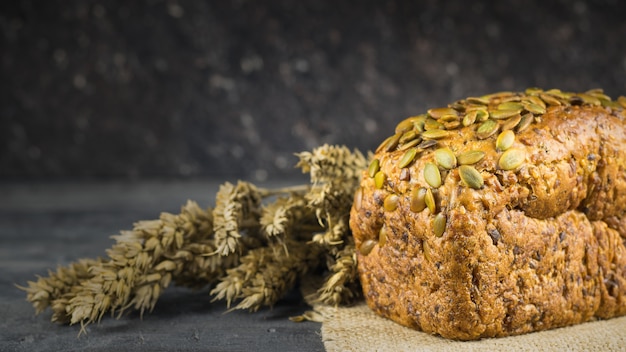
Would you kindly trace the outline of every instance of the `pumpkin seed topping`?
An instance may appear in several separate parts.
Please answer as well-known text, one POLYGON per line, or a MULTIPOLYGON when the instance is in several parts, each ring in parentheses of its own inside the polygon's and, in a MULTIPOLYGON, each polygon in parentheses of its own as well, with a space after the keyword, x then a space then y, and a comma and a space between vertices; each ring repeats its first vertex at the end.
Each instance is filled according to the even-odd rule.
POLYGON ((423 187, 419 187, 421 188, 414 188, 411 193, 410 210, 414 212, 420 212, 426 208, 425 198, 427 191, 427 189, 423 187))
POLYGON ((392 212, 396 210, 398 205, 399 199, 398 195, 393 194, 389 194, 384 200, 383 207, 386 211, 392 212))
POLYGON ((372 240, 367 240, 363 242, 362 242, 360 247, 359 248, 359 253, 362 255, 367 256, 373 249, 377 243, 376 241, 372 240))
POLYGON ((488 111, 484 109, 479 109, 481 110, 477 110, 477 120, 481 122, 483 122, 490 118, 489 117, 490 115, 488 111))
POLYGON ((466 101, 470 103, 477 104, 485 105, 489 104, 490 99, 487 97, 469 97, 465 99, 467 100, 466 101))
POLYGON ((370 178, 374 178, 377 172, 378 172, 380 168, 380 164, 379 159, 373 159, 370 163, 368 169, 368 174, 370 178))
POLYGON ((459 155, 457 158, 458 163, 462 165, 468 165, 475 164, 482 160, 485 156, 485 152, 477 150, 470 150, 459 155))
POLYGON ((507 130, 501 133, 500 133, 496 140, 496 150, 499 151, 504 151, 510 148, 513 144, 515 140, 515 136, 514 132, 510 130, 507 130))
POLYGON ((525 110, 534 114, 545 114, 546 110, 545 107, 539 105, 531 102, 527 102, 524 104, 524 108, 525 110))
POLYGON ((386 180, 386 176, 382 171, 378 171, 375 175, 374 179, 375 181, 375 187, 378 189, 382 189, 386 180))
POLYGON ((428 130, 422 133, 422 137, 426 139, 440 139, 449 136, 450 132, 445 130, 435 129, 433 130, 428 130))
POLYGON ((413 160, 414 160, 416 155, 417 155, 417 150, 416 148, 412 148, 407 151, 400 160, 398 166, 400 168, 404 168, 410 165, 413 160))
POLYGON ((395 131, 396 135, 398 133, 404 133, 406 132, 414 129, 415 119, 415 117, 409 117, 397 124, 395 131))
POLYGON ((422 141, 421 138, 418 137, 418 138, 412 140, 407 143, 405 143, 398 147, 398 150, 402 151, 416 146, 417 145, 422 141))
POLYGON ((519 123, 516 125, 515 129, 517 133, 519 133, 527 129, 534 120, 534 118, 532 114, 531 113, 527 113, 522 116, 519 123))
POLYGON ((444 128, 443 124, 431 118, 426 119, 426 120, 424 124, 424 130, 427 131, 435 130, 439 130, 444 128))
POLYGON ((426 196, 425 194, 424 201, 426 206, 429 210, 431 214, 435 214, 436 210, 436 204, 433 192, 429 187, 426 191, 426 196))
POLYGON ((492 118, 497 120, 506 119, 512 117, 518 114, 523 110, 521 109, 516 109, 514 110, 495 110, 490 112, 491 119, 492 118))
POLYGON ((434 151, 434 156, 436 161, 438 165, 444 168, 449 170, 455 168, 457 164, 457 160, 453 152, 448 148, 440 148, 434 151))
POLYGON ((505 102, 498 105, 497 110, 521 110, 523 109, 523 105, 522 104, 517 102, 509 101, 510 102, 505 102))
POLYGON ((434 109, 430 109, 427 111, 430 116, 436 119, 440 118, 443 116, 449 115, 453 115, 457 116, 458 115, 457 111, 451 108, 432 108, 434 109))
POLYGON ((389 152, 393 150, 398 145, 401 134, 397 134, 393 135, 384 140, 381 144, 376 150, 376 152, 383 150, 386 152, 389 152))
POLYGON ((518 168, 524 163, 525 159, 525 153, 522 149, 512 148, 504 152, 500 157, 498 164, 501 169, 506 170, 513 170, 518 168))
POLYGON ((474 167, 467 165, 461 165, 459 168, 459 175, 463 183, 467 186, 474 189, 480 189, 484 186, 484 181, 482 176, 474 167))
POLYGON ((399 140, 399 143, 402 144, 413 140, 419 137, 419 135, 416 131, 412 130, 411 130, 402 134, 402 135, 399 140))
POLYGON ((538 106, 544 109, 545 111, 546 106, 545 102, 542 100, 537 96, 526 96, 524 101, 523 104, 528 104, 530 103, 538 106))
POLYGON ((361 187, 355 192, 354 201, 354 205, 356 210, 360 210, 361 206, 362 208, 363 189, 361 187))
POLYGON ((436 165, 430 162, 429 162, 425 164, 425 165, 423 173, 424 173, 424 178, 429 185, 434 188, 436 188, 440 187, 442 183, 441 176, 440 172, 436 165))
POLYGON ((522 118, 522 116, 518 114, 503 122, 500 127, 502 131, 509 130, 513 129, 516 125, 518 125, 522 118))
POLYGON ((424 150, 437 145, 439 143, 435 140, 425 140, 419 145, 418 146, 419 149, 424 150))
POLYGON ((463 117, 462 123, 464 127, 465 125, 466 127, 471 125, 474 124, 477 118, 478 110, 474 110, 469 112, 463 117))
POLYGON ((498 123, 494 120, 489 119, 481 124, 478 128, 476 132, 476 134, 477 138, 481 139, 485 139, 491 136, 497 132, 499 127, 498 123))
POLYGON ((446 225, 447 220, 445 215, 442 213, 438 213, 435 217, 433 221, 433 230, 436 237, 441 237, 445 231, 446 225))
POLYGON ((550 95, 546 94, 539 94, 540 98, 547 104, 549 105, 558 106, 562 105, 561 101, 558 99, 550 95))
POLYGON ((386 226, 383 225, 380 230, 379 232, 379 236, 378 241, 379 247, 383 247, 386 244, 387 240, 387 230, 386 226))
POLYGON ((578 97, 582 98, 583 102, 587 104, 599 106, 601 105, 601 101, 597 97, 587 94, 582 93, 577 95, 578 97))

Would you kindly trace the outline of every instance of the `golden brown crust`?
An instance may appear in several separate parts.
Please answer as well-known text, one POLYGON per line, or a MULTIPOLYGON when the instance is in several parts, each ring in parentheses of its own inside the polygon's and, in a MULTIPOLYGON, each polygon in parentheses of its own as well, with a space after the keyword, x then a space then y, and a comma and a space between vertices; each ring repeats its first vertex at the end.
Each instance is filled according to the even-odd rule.
MULTIPOLYGON (((438 140, 438 146, 419 151, 417 157, 405 168, 397 166, 406 152, 401 144, 394 148, 381 147, 374 157, 379 160, 379 171, 386 176, 381 188, 377 188, 375 179, 366 170, 352 210, 350 223, 357 248, 366 240, 378 241, 382 229, 387 241, 358 256, 359 273, 368 305, 377 313, 404 325, 449 338, 466 340, 488 337, 513 335, 574 324, 598 318, 607 318, 626 314, 626 117, 619 104, 563 104, 547 107, 527 129, 516 133, 512 148, 521 151, 525 157, 522 166, 504 171, 499 163, 503 153, 495 148, 497 134, 481 140, 476 137, 477 124, 450 130, 450 135, 438 140), (425 163, 437 163, 433 151, 446 146, 457 155, 470 150, 484 151, 485 157, 473 166, 482 176, 484 184, 479 190, 462 183, 458 166, 449 170, 439 166, 443 185, 433 188, 424 178, 425 163), (412 190, 422 187, 432 189, 437 205, 435 213, 445 215, 445 232, 438 238, 433 228, 435 217, 428 208, 415 212, 410 209, 412 190), (391 194, 398 196, 396 208, 386 207, 385 200, 391 194)), ((497 96, 487 103, 489 109, 502 102, 497 96)), ((524 100, 527 95, 518 94, 515 101, 524 100)), ((454 106, 462 116, 464 106, 454 106)))

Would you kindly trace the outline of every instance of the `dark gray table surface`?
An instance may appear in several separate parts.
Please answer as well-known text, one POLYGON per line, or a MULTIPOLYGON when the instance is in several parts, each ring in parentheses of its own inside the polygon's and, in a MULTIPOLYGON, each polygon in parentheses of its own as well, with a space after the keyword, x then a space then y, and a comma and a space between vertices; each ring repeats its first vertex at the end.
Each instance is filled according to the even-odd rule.
POLYGON ((50 310, 36 317, 24 293, 16 288, 15 284, 23 285, 52 269, 83 257, 97 257, 114 242, 108 237, 123 229, 130 229, 136 220, 157 218, 161 211, 177 212, 187 199, 192 199, 204 206, 211 205, 218 186, 216 182, 144 182, 140 183, 42 183, 0 184, 0 295, 0 351, 71 351, 75 350, 104 351, 114 350, 125 351, 323 351, 319 322, 292 323, 287 317, 301 314, 309 308, 303 301, 297 289, 271 309, 264 309, 256 313, 237 311, 225 314, 226 308, 224 303, 212 303, 207 290, 195 291, 174 287, 168 288, 159 300, 153 312, 140 319, 137 313, 128 314, 117 321, 107 315, 100 324, 92 324, 87 329, 87 334, 77 337, 79 326, 64 326, 50 322, 50 310))

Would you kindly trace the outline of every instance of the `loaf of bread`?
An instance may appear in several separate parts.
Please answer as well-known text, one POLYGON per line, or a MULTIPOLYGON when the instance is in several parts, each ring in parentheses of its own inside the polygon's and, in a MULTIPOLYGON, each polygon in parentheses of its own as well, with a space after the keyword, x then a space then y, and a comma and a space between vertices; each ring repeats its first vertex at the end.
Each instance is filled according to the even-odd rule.
POLYGON ((358 270, 367 303, 375 312, 405 326, 453 339, 466 340, 514 335, 626 315, 626 97, 612 100, 598 89, 582 93, 569 93, 553 90, 529 89, 522 93, 505 92, 465 99, 400 122, 392 135, 378 148, 355 196, 350 222, 358 254, 358 270))

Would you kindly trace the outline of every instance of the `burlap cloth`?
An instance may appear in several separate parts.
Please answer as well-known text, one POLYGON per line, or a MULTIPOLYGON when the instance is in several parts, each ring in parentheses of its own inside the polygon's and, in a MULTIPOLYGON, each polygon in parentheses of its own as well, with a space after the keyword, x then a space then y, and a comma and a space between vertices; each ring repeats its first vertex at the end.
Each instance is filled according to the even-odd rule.
POLYGON ((363 300, 349 307, 336 307, 313 303, 315 287, 320 287, 320 277, 309 277, 301 282, 300 289, 307 302, 313 307, 313 311, 305 313, 309 319, 322 322, 321 335, 326 352, 363 351, 486 351, 626 351, 626 316, 607 320, 591 322, 569 327, 510 337, 484 339, 477 341, 453 341, 404 327, 390 320, 380 317, 370 310, 363 300))

